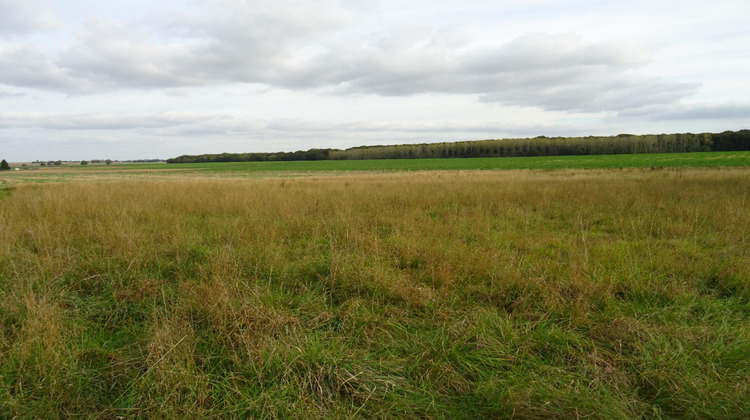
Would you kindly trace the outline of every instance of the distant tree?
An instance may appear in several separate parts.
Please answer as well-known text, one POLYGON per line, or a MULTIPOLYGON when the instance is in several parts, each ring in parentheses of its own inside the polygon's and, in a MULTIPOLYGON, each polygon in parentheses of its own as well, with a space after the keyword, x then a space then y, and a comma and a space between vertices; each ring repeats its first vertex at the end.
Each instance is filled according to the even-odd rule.
POLYGON ((106 165, 111 165, 112 161, 113 160, 107 159, 105 161, 106 165))
POLYGON ((89 162, 84 160, 79 163, 84 166, 89 164, 89 162))
POLYGON ((62 162, 63 161, 59 160, 52 163, 56 166, 61 166, 62 164, 62 162))
POLYGON ((3 159, 0 163, 0 170, 10 170, 10 167, 6 160, 3 159))
POLYGON ((41 162, 40 165, 41 167, 45 167, 47 164, 45 162, 41 162))

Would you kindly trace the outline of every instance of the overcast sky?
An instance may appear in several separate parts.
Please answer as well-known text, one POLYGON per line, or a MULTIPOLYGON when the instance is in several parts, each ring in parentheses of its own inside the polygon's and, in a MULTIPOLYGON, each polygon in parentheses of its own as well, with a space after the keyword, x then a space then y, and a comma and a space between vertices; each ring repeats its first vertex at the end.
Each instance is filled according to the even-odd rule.
POLYGON ((300 150, 312 148, 344 148, 361 145, 470 140, 493 138, 723 131, 750 128, 750 3, 746 0, 560 0, 315 0, 0 0, 0 157, 9 161, 167 158, 185 154, 300 150))

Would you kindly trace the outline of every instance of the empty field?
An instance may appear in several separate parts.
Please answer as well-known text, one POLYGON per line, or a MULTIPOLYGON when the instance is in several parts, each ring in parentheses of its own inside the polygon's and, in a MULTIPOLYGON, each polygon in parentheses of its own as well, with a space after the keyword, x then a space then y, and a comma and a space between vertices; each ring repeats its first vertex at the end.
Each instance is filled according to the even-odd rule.
POLYGON ((519 157, 505 158, 398 159, 252 162, 235 162, 180 164, 138 164, 88 165, 66 164, 60 167, 27 167, 22 171, 0 172, 0 185, 29 182, 37 183, 56 182, 67 182, 73 180, 96 180, 157 178, 198 175, 202 177, 294 177, 313 174, 338 174, 356 172, 398 172, 405 171, 516 170, 522 169, 541 170, 590 169, 680 168, 721 167, 750 167, 750 151, 732 152, 679 153, 657 154, 519 157))
POLYGON ((201 171, 120 178, 57 178, 55 184, 17 183, 0 200, 0 418, 60 417, 389 418, 746 418, 750 412, 750 183, 750 168, 520 171, 445 171, 306 175, 298 178, 248 178, 244 175, 200 176, 201 171))

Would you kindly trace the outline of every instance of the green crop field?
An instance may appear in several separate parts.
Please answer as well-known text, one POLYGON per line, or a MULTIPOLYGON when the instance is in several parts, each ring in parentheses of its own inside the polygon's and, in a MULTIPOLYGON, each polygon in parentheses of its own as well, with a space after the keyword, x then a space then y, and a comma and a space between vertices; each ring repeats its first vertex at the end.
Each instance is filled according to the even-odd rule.
POLYGON ((151 175, 178 172, 183 175, 190 173, 244 173, 264 176, 275 173, 281 176, 289 176, 309 172, 370 172, 444 170, 469 170, 570 169, 657 168, 727 167, 750 166, 750 151, 730 152, 703 152, 687 153, 615 155, 559 156, 496 158, 407 159, 351 160, 254 162, 205 163, 183 164, 135 164, 91 165, 84 166, 67 164, 62 167, 33 168, 0 176, 0 183, 16 179, 27 179, 31 182, 47 182, 61 179, 86 178, 102 173, 126 175, 151 175))
POLYGON ((184 169, 193 169, 211 171, 294 172, 303 171, 408 171, 431 170, 501 170, 524 169, 586 169, 664 167, 706 167, 729 166, 750 166, 750 152, 710 152, 688 153, 621 155, 554 156, 502 158, 413 159, 351 160, 278 162, 203 163, 195 164, 172 164, 166 166, 184 169))
POLYGON ((750 417, 750 156, 747 152, 531 158, 240 163, 184 165, 120 165, 29 169, 0 175, 0 401, 0 418, 379 418, 410 419, 513 418, 746 418, 750 417))

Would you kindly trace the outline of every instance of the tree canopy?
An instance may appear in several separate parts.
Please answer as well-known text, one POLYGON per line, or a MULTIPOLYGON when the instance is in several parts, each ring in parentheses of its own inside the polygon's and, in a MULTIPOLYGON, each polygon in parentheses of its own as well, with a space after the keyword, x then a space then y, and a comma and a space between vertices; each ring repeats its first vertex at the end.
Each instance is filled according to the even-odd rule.
POLYGON ((750 130, 741 130, 736 132, 728 131, 716 134, 708 133, 653 134, 645 135, 621 134, 613 136, 561 137, 538 136, 534 138, 512 139, 499 139, 453 142, 354 147, 345 150, 331 149, 310 149, 306 151, 263 153, 231 153, 192 155, 184 155, 167 160, 168 163, 237 162, 251 161, 334 160, 442 158, 543 156, 621 154, 666 153, 744 150, 750 150, 750 130))

